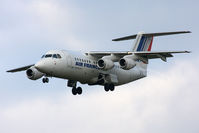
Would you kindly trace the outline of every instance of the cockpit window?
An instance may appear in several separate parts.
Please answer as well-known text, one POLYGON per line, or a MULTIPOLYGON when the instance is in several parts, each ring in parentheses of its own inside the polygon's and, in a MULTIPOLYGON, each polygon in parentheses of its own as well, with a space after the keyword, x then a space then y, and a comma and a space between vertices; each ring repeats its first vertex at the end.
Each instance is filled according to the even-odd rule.
POLYGON ((41 58, 44 58, 46 56, 44 55, 43 54, 41 58))
POLYGON ((57 54, 57 57, 60 58, 61 58, 60 54, 57 54))
POLYGON ((46 58, 52 57, 52 54, 49 54, 45 55, 45 59, 46 58))
POLYGON ((57 58, 57 55, 55 54, 53 54, 53 58, 57 58))
POLYGON ((50 57, 55 58, 61 58, 60 54, 48 54, 44 55, 40 58, 52 58, 50 57))

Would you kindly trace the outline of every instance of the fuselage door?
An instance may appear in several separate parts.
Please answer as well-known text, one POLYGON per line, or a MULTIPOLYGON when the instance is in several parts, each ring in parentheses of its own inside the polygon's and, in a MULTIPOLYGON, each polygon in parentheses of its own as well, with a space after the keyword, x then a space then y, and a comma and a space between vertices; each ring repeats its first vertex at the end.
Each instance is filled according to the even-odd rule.
POLYGON ((67 64, 70 68, 72 65, 72 61, 71 56, 68 55, 66 56, 67 60, 67 64))
POLYGON ((53 54, 52 57, 52 65, 53 73, 55 71, 57 64, 57 60, 58 58, 56 54, 53 54))

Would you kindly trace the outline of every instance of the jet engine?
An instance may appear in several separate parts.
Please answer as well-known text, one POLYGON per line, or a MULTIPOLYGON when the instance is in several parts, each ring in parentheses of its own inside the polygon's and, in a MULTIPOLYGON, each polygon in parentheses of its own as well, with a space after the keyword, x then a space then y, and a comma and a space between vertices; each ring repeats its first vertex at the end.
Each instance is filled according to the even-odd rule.
POLYGON ((105 59, 99 59, 97 63, 97 66, 101 69, 106 70, 110 69, 114 67, 114 62, 112 60, 104 58, 105 59))
POLYGON ((32 80, 36 80, 42 77, 44 74, 39 71, 33 66, 31 67, 30 68, 26 70, 26 74, 28 78, 32 80))
POLYGON ((121 58, 119 62, 121 68, 125 70, 128 70, 136 66, 136 62, 132 59, 128 58, 121 58))

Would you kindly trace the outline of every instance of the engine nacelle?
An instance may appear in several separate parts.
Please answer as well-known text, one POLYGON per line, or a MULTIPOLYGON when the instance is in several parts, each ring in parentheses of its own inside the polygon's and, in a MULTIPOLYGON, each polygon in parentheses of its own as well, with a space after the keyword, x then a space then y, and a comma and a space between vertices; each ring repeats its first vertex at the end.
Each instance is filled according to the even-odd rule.
POLYGON ((108 59, 99 59, 97 63, 97 65, 100 69, 107 70, 108 70, 114 67, 114 62, 112 60, 108 59))
POLYGON ((31 67, 30 68, 26 70, 26 74, 28 78, 32 80, 36 80, 42 77, 44 74, 39 71, 33 66, 31 67))
POLYGON ((121 68, 125 70, 128 70, 136 66, 136 62, 132 59, 128 58, 121 58, 119 62, 121 68))

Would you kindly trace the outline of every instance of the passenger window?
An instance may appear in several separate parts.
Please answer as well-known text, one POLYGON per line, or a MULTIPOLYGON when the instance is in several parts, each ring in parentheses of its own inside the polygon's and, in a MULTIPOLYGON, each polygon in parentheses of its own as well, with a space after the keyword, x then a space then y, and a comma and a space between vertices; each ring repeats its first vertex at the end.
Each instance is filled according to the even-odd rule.
POLYGON ((57 58, 57 55, 55 54, 53 54, 53 58, 57 58))
POLYGON ((52 57, 52 54, 49 54, 45 55, 45 59, 46 58, 52 57))
POLYGON ((60 54, 57 54, 57 58, 61 58, 60 54))

